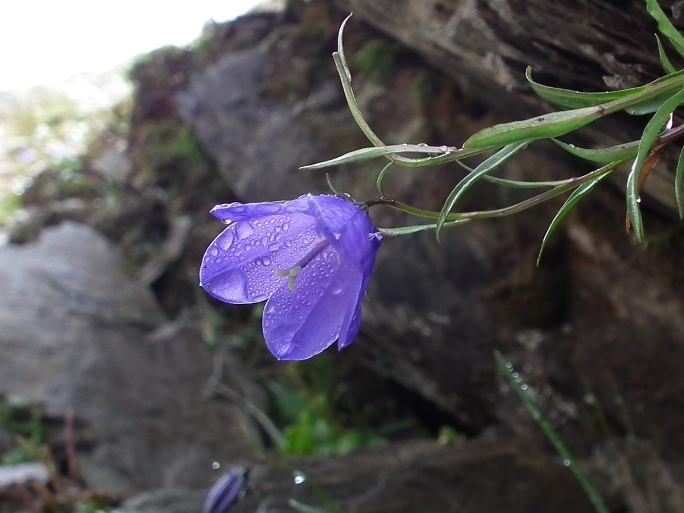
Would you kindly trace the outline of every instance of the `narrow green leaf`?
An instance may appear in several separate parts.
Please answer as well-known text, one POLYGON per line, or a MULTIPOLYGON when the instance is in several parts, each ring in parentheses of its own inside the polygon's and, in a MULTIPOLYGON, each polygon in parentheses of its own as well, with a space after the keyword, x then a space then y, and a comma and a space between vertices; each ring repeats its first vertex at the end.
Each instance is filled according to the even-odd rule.
MULTIPOLYGON (((374 147, 358 149, 335 158, 322 162, 300 167, 300 169, 309 170, 314 170, 337 165, 368 160, 384 156, 395 155, 403 153, 418 153, 435 155, 440 156, 453 153, 461 152, 465 153, 463 157, 471 156, 475 154, 474 152, 463 152, 463 150, 457 150, 453 152, 445 152, 443 147, 428 146, 419 144, 416 145, 402 144, 397 145, 374 147)), ((416 159, 420 161, 426 159, 416 159)))
POLYGON ((667 55, 665 51, 659 36, 656 33, 655 35, 657 42, 659 55, 661 63, 664 69, 668 74, 675 73, 677 71, 672 64, 667 55))
POLYGON ((537 83, 532 78, 532 68, 528 67, 526 71, 526 78, 537 95, 551 104, 573 109, 596 106, 612 101, 624 98, 646 90, 647 86, 644 86, 616 91, 598 92, 582 92, 547 86, 537 83))
MULTIPOLYGON (((593 106, 601 106, 608 107, 607 103, 625 101, 619 108, 623 109, 633 115, 641 115, 654 112, 672 95, 673 85, 675 89, 681 86, 679 79, 683 76, 684 70, 674 71, 668 75, 643 86, 616 91, 600 92, 581 92, 541 85, 532 81, 530 68, 527 69, 526 76, 534 91, 541 97, 550 103, 568 108, 581 108, 593 106)), ((620 110, 616 109, 610 112, 620 110)))
MULTIPOLYGON (((505 187, 520 189, 531 189, 555 187, 568 184, 572 179, 553 181, 523 181, 506 179, 488 175, 484 175, 482 178, 491 183, 505 187)), ((456 161, 456 163, 471 173, 475 170, 459 160, 456 161)))
POLYGON ((661 34, 669 39, 671 43, 677 52, 684 57, 684 38, 669 20, 656 0, 646 0, 646 7, 649 14, 658 24, 658 28, 661 34))
POLYGON ((333 53, 333 58, 343 89, 348 106, 355 121, 361 130, 374 146, 384 146, 383 142, 374 132, 366 121, 358 106, 351 84, 352 78, 346 59, 343 47, 343 34, 346 24, 352 15, 350 14, 342 23, 338 32, 338 51, 333 53))
POLYGON ((627 209, 630 221, 636 237, 639 243, 643 245, 643 223, 639 207, 639 181, 642 168, 650 152, 656 138, 661 131, 663 126, 668 120, 673 111, 684 102, 684 89, 681 89, 664 103, 653 116, 646 126, 639 144, 638 153, 628 177, 626 195, 627 209))
POLYGON ((678 207, 680 219, 684 219, 684 201, 682 197, 682 184, 684 177, 684 148, 682 148, 679 157, 676 169, 675 182, 675 195, 678 207))
POLYGON ((588 149, 577 147, 573 145, 565 143, 552 137, 552 141, 573 155, 592 162, 601 163, 607 163, 626 158, 631 158, 637 156, 639 141, 635 141, 606 148, 596 149, 588 149))
POLYGON ((376 186, 379 193, 382 198, 386 197, 385 196, 382 187, 383 182, 386 175, 394 163, 394 161, 390 161, 380 172, 377 178, 376 182, 376 186))
POLYGON ((672 91, 666 91, 663 93, 652 97, 628 107, 623 110, 631 115, 643 115, 653 113, 657 111, 672 95, 672 91))
POLYGON ((548 228, 543 238, 536 263, 538 267, 544 250, 547 243, 553 233, 567 215, 578 202, 592 191, 595 185, 605 178, 610 173, 606 173, 588 182, 581 184, 568 198, 557 213, 548 228))
MULTIPOLYGON (((423 225, 418 225, 395 228, 377 228, 381 233, 388 236, 395 236, 412 234, 424 231, 432 230, 437 228, 437 224, 427 224, 423 225)), ((467 223, 471 221, 471 219, 459 219, 461 220, 448 221, 441 227, 446 228, 451 227, 467 223)))
POLYGON ((480 164, 462 180, 461 180, 451 192, 445 202, 437 222, 437 235, 438 239, 442 227, 447 220, 448 215, 452 211, 455 204, 469 188, 473 185, 483 176, 495 169, 518 152, 527 146, 528 141, 522 141, 506 146, 480 164))
POLYGON ((598 106, 550 113, 525 120, 501 124, 486 128, 471 136, 464 144, 464 148, 474 148, 492 146, 502 146, 526 140, 531 140, 543 138, 558 137, 588 124, 606 114, 604 107, 598 106))

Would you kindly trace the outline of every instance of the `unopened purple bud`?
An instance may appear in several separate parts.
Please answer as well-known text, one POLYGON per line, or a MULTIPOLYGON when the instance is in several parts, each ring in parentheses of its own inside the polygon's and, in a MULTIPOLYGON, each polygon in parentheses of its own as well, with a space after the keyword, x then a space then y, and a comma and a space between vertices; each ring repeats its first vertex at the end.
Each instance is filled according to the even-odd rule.
POLYGON ((218 480, 210 490, 205 501, 203 509, 203 513, 226 513, 234 506, 241 496, 242 490, 246 483, 246 472, 244 468, 237 467, 232 469, 218 480))

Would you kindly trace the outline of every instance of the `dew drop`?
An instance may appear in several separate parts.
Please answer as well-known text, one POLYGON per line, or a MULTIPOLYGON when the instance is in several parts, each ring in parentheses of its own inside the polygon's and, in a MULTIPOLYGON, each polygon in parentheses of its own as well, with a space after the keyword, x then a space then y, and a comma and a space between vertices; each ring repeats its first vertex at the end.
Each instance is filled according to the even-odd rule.
POLYGON ((209 250, 209 254, 212 256, 218 256, 219 252, 219 250, 217 248, 213 247, 209 250))
POLYGON ((295 485, 300 485, 306 482, 306 476, 303 474, 299 472, 295 472, 293 480, 295 485))
POLYGON ((277 251, 279 248, 280 250, 280 245, 276 243, 275 243, 268 246, 268 250, 272 252, 277 251))
POLYGON ((525 391, 528 390, 528 385, 526 384, 522 384, 520 388, 525 391))
POLYGON ((251 223, 247 222, 241 222, 236 225, 236 231, 238 239, 242 240, 252 235, 255 230, 251 223))
POLYGON ((262 257, 261 262, 262 262, 264 266, 268 266, 271 264, 271 260, 270 258, 265 256, 266 257, 262 257))
POLYGON ((564 466, 569 467, 571 465, 571 461, 567 459, 564 459, 563 461, 563 465, 566 465, 564 466))
POLYGON ((230 231, 226 231, 222 237, 217 241, 217 243, 221 250, 225 251, 229 250, 233 243, 234 239, 234 234, 230 231))
POLYGON ((212 464, 212 469, 217 470, 221 467, 221 465, 218 461, 214 461, 212 464))

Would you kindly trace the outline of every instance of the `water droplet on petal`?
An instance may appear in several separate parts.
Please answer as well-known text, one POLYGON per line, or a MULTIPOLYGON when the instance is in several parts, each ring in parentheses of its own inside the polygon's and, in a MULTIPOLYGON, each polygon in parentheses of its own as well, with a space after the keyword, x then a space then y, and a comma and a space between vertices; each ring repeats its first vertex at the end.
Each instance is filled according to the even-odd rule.
POLYGON ((217 248, 213 247, 209 250, 209 255, 212 256, 218 256, 219 252, 219 251, 217 248))
POLYGON ((241 222, 236 225, 237 238, 244 239, 252 235, 255 230, 251 223, 247 222, 241 222))
POLYGON ((261 260, 264 266, 267 266, 271 264, 271 260, 270 258, 265 256, 264 258, 263 256, 261 260))
POLYGON ((217 242, 217 243, 221 250, 225 251, 229 250, 233 243, 234 239, 234 234, 230 231, 226 231, 223 235, 217 242))

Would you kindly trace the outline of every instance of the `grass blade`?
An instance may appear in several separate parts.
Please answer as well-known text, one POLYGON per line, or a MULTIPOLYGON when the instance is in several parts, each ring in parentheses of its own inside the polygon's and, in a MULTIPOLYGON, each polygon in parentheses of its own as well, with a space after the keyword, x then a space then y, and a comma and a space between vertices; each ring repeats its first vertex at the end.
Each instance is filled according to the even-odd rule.
POLYGON ((520 398, 530 414, 545 434, 556 450, 563 459, 564 464, 570 468, 594 506, 598 513, 610 513, 601 496, 577 462, 574 457, 550 423, 544 416, 528 393, 528 386, 523 381, 520 375, 516 372, 510 362, 506 362, 499 351, 494 351, 495 358, 501 374, 508 380, 510 385, 520 398))

